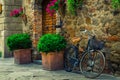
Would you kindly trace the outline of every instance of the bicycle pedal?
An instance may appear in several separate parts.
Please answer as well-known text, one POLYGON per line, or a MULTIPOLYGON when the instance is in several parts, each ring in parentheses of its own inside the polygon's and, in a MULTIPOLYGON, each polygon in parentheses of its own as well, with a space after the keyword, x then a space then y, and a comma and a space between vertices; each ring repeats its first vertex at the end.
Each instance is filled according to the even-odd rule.
POLYGON ((87 71, 91 71, 93 69, 91 67, 87 67, 87 71))

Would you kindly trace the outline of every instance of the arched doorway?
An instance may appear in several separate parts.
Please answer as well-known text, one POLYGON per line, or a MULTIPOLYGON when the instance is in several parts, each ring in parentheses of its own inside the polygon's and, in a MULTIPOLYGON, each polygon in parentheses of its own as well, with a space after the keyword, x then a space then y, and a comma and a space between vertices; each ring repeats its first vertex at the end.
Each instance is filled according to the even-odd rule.
MULTIPOLYGON (((38 41, 38 37, 40 37, 41 35, 39 36, 39 35, 42 31, 42 36, 44 34, 51 33, 56 33, 56 28, 54 27, 56 24, 56 13, 52 16, 51 16, 46 12, 46 8, 47 4, 52 0, 45 0, 39 1, 41 0, 35 0, 34 7, 34 14, 35 13, 34 17, 36 21, 37 20, 39 21, 35 22, 37 21, 34 22, 35 25, 33 26, 34 28, 33 27, 34 31, 33 33, 36 33, 34 34, 35 40, 34 39, 35 42, 34 43, 36 47, 38 41), (42 22, 40 23, 42 23, 42 25, 37 23, 42 22), (35 12, 36 11, 40 12, 37 14, 37 12, 35 12), (37 16, 40 15, 42 16, 37 16)), ((41 64, 41 56, 39 52, 38 53, 35 46, 34 54, 33 59, 34 57, 33 61, 34 63, 41 64)))
POLYGON ((44 0, 42 3, 42 32, 43 34, 50 33, 55 33, 56 31, 55 24, 56 26, 56 13, 53 14, 53 16, 50 16, 46 11, 46 9, 47 3, 48 5, 51 0, 44 0))

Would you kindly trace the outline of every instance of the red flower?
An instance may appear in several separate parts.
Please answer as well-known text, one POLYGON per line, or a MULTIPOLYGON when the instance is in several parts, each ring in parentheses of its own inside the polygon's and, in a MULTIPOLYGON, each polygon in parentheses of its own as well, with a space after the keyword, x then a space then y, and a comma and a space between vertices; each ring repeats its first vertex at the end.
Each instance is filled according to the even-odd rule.
POLYGON ((14 17, 18 17, 23 14, 23 8, 18 8, 20 9, 15 9, 10 12, 10 16, 14 17))
POLYGON ((46 12, 50 14, 51 17, 58 9, 58 8, 62 6, 61 1, 65 1, 64 2, 67 0, 54 0, 50 1, 51 2, 47 5, 46 9, 46 12))

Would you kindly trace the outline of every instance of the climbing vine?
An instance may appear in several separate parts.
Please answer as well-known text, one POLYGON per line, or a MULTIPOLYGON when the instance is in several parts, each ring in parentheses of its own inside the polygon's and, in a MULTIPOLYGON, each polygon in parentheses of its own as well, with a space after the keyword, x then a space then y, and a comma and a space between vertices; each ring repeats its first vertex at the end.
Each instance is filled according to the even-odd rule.
POLYGON ((111 5, 112 3, 112 6, 116 11, 119 7, 120 9, 120 0, 112 0, 111 5))
POLYGON ((71 15, 76 15, 76 9, 81 8, 83 4, 83 0, 67 0, 67 7, 68 13, 73 14, 71 15))

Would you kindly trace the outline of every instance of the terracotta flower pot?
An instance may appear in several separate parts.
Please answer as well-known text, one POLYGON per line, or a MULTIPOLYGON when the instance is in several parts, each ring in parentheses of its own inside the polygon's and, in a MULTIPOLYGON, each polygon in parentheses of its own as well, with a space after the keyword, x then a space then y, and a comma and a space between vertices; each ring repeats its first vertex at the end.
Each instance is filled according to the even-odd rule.
POLYGON ((18 50, 14 50, 14 62, 17 64, 26 64, 31 62, 31 49, 20 49, 18 50))
POLYGON ((41 53, 42 55, 42 64, 44 69, 47 70, 60 70, 64 68, 64 63, 63 65, 64 60, 63 51, 59 51, 61 52, 50 52, 46 54, 47 53, 41 53))

